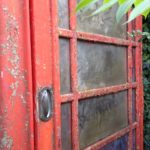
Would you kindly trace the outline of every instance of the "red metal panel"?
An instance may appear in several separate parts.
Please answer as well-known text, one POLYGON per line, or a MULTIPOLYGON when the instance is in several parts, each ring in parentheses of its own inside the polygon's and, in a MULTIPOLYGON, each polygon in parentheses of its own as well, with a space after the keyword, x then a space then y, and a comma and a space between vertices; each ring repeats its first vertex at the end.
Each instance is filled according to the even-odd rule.
MULTIPOLYGON (((132 47, 137 47, 138 50, 140 45, 137 40, 133 42, 130 38, 126 40, 99 35, 81 32, 76 32, 76 17, 74 14, 70 16, 70 30, 62 29, 58 28, 58 20, 57 1, 46 1, 43 5, 41 0, 38 3, 32 0, 31 7, 32 12, 31 14, 32 30, 32 34, 33 54, 34 62, 33 60, 34 68, 34 76, 36 79, 34 88, 36 92, 42 85, 52 85, 54 89, 54 97, 55 101, 54 106, 54 120, 47 123, 43 123, 36 121, 36 145, 38 150, 42 146, 44 146, 44 149, 52 148, 52 134, 53 134, 52 127, 53 123, 51 122, 54 121, 54 138, 55 150, 62 150, 61 143, 61 113, 60 109, 61 103, 68 102, 72 102, 72 148, 75 150, 79 149, 78 116, 78 102, 81 98, 85 98, 95 96, 99 96, 112 93, 116 93, 123 90, 128 90, 128 106, 129 126, 126 128, 112 135, 101 141, 100 141, 89 147, 86 149, 97 149, 126 134, 129 133, 129 148, 132 149, 132 130, 138 126, 139 128, 142 124, 142 120, 139 126, 139 123, 132 123, 132 104, 131 100, 132 94, 132 89, 137 87, 137 99, 139 99, 138 96, 142 96, 142 92, 139 93, 140 86, 142 86, 140 77, 137 81, 138 82, 132 83, 132 47), (116 45, 127 46, 128 48, 128 83, 121 85, 117 85, 115 86, 102 88, 79 92, 77 88, 77 39, 85 40, 90 41, 95 41, 100 43, 104 43, 116 45), (70 94, 60 95, 60 68, 59 45, 59 36, 69 38, 70 40, 70 46, 71 68, 71 85, 72 93, 70 94), (47 67, 44 71, 41 64, 37 64, 38 59, 43 63, 47 62, 46 63, 47 67), (45 26, 44 30, 42 25, 45 21, 45 26), (52 34, 48 35, 48 29, 52 34), (51 24, 47 21, 51 19, 51 24), (52 41, 52 45, 50 45, 49 41, 52 41), (42 46, 43 51, 43 52, 40 51, 42 46), (40 15, 38 12, 40 8, 40 15), (44 31, 44 37, 42 36, 44 31), (49 37, 52 36, 52 39, 49 37), (50 48, 50 51, 47 50, 50 48), (46 133, 49 131, 49 134, 46 133), (51 5, 51 7, 48 6, 51 5)), ((69 2, 69 10, 70 14, 75 10, 76 1, 74 0, 69 2)), ((138 78, 139 76, 138 73, 140 73, 139 69, 140 65, 139 66, 140 55, 137 51, 137 62, 136 60, 137 70, 136 74, 138 78)), ((138 117, 143 112, 139 108, 140 103, 138 101, 137 106, 138 117)), ((132 29, 131 23, 128 26, 129 33, 132 29)), ((139 141, 139 137, 137 134, 137 142, 139 141)), ((139 133, 140 131, 136 132, 139 133)))
POLYGON ((29 12, 29 5, 28 1, 22 0, 23 1, 17 0, 1 0, 0 3, 0 88, 1 86, 0 93, 0 149, 5 149, 20 150, 18 149, 30 150, 34 149, 34 145, 33 118, 32 83, 31 62, 31 50, 30 35, 29 12))
POLYGON ((52 85, 52 58, 51 43, 50 28, 51 24, 50 9, 50 5, 49 0, 32 0, 30 1, 30 5, 31 19, 30 17, 31 25, 31 32, 32 40, 31 38, 32 44, 32 53, 33 73, 34 94, 34 99, 35 105, 34 109, 35 109, 34 113, 35 117, 35 149, 39 150, 43 149, 44 150, 53 150, 53 119, 47 122, 43 122, 39 120, 38 111, 38 106, 37 99, 38 91, 42 88, 46 86, 51 87, 52 85))

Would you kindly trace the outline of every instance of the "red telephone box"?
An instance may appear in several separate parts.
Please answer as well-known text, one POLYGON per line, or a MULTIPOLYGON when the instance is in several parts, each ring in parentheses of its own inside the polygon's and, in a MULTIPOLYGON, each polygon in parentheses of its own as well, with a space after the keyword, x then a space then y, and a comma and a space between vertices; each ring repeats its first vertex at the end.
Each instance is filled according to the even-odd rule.
POLYGON ((115 18, 116 6, 109 11, 99 15, 88 18, 84 17, 91 13, 91 9, 95 9, 98 5, 94 5, 81 14, 75 15, 76 0, 14 0, 2 0, 0 3, 0 83, 1 90, 0 95, 0 149, 28 150, 32 149, 43 150, 121 150, 143 150, 143 98, 142 75, 142 44, 138 42, 140 37, 135 37, 135 39, 128 38, 127 32, 134 30, 142 30, 142 17, 138 17, 135 21, 126 25, 121 24, 127 20, 126 16, 121 23, 117 24, 115 18))

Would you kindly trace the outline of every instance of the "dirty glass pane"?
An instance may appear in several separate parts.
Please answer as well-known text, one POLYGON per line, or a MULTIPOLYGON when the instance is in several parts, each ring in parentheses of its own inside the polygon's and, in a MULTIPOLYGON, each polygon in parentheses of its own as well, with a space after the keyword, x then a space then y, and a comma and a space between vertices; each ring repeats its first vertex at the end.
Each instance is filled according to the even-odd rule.
POLYGON ((127 79, 127 69, 126 63, 127 65, 126 52, 127 52, 125 47, 121 47, 112 45, 101 44, 89 42, 82 41, 78 41, 78 46, 77 44, 78 52, 78 89, 81 90, 85 90, 102 87, 126 83, 127 79))
POLYGON ((132 132, 133 137, 132 138, 133 142, 133 146, 132 150, 136 150, 136 131, 135 128, 132 132))
POLYGON ((66 104, 62 104, 61 109, 61 124, 62 128, 61 132, 62 138, 62 150, 69 150, 73 149, 71 147, 71 107, 70 103, 64 103, 66 104))
POLYGON ((120 138, 115 141, 114 141, 100 149, 98 150, 128 150, 128 135, 126 135, 120 138))
POLYGON ((114 94, 112 94, 100 97, 95 97, 82 100, 80 100, 79 105, 79 125, 80 143, 80 149, 83 149, 88 146, 95 143, 96 142, 122 129, 128 125, 127 106, 127 93, 128 92, 125 91, 114 94))
POLYGON ((70 59, 69 54, 70 56, 69 51, 69 40, 67 39, 61 38, 59 43, 60 47, 60 71, 61 87, 61 94, 65 94, 70 92, 70 59))
POLYGON ((132 81, 135 82, 136 80, 136 73, 135 60, 136 56, 135 58, 136 53, 135 49, 132 49, 132 66, 133 64, 132 71, 132 81))
POLYGON ((68 0, 58 0, 58 8, 59 16, 58 21, 59 27, 64 28, 69 28, 69 13, 68 0))
POLYGON ((136 120, 136 90, 134 88, 132 91, 132 121, 135 122, 136 120))
MULTIPOLYGON (((91 17, 86 17, 88 16, 97 8, 102 4, 103 0, 99 0, 98 2, 92 5, 85 10, 84 10, 77 14, 77 30, 80 31, 93 33, 98 34, 102 34, 108 36, 120 38, 124 38, 125 40, 127 31, 126 29, 126 25, 121 25, 125 22, 126 18, 125 16, 119 24, 117 24, 116 19, 116 14, 117 8, 118 6, 116 5, 110 9, 110 10, 91 17)), ((78 0, 79 3, 80 0, 78 0)))

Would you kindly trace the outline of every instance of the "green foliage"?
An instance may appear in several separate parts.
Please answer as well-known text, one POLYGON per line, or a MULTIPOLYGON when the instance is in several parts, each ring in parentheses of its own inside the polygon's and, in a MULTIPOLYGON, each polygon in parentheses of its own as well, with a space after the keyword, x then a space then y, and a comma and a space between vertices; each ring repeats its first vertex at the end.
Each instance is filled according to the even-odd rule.
MULTIPOLYGON (((145 16, 145 18, 146 18, 150 11, 150 0, 103 0, 103 4, 96 9, 91 15, 91 16, 96 15, 101 12, 106 11, 112 7, 114 5, 118 3, 119 5, 116 15, 116 19, 118 23, 119 22, 123 16, 124 15, 128 12, 128 10, 132 8, 131 14, 130 14, 128 22, 132 21, 134 19, 138 16, 141 15, 145 16)), ((76 10, 77 12, 83 9, 84 9, 90 5, 95 3, 99 0, 80 0, 80 1, 77 6, 76 10)))
POLYGON ((144 22, 143 27, 143 32, 144 30, 143 34, 144 34, 142 39, 143 43, 143 74, 144 80, 143 78, 144 84, 144 101, 145 99, 144 106, 145 106, 144 111, 144 138, 145 150, 150 150, 150 15, 149 15, 146 20, 142 21, 144 22))

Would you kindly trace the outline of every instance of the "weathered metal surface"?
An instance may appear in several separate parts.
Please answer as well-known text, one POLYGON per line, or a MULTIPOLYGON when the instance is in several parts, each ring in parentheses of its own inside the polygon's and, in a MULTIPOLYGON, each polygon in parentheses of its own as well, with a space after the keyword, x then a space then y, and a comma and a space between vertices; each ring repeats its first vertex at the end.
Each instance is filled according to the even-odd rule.
POLYGON ((131 46, 138 46, 139 44, 140 43, 131 40, 115 38, 110 37, 99 34, 100 35, 96 34, 94 34, 82 32, 75 31, 77 32, 73 33, 73 31, 65 29, 58 28, 60 29, 58 31, 60 36, 63 37, 71 38, 75 36, 77 36, 78 39, 83 40, 97 42, 110 44, 122 46, 127 46, 131 44, 133 45, 131 46))
POLYGON ((44 122, 39 120, 38 103, 38 92, 44 87, 52 87, 52 59, 51 42, 51 38, 50 34, 51 24, 50 5, 50 1, 48 0, 30 0, 30 14, 31 34, 32 55, 32 59, 33 69, 32 67, 33 73, 33 78, 34 102, 34 113, 35 119, 34 117, 35 125, 35 149, 37 150, 41 150, 41 148, 44 150, 52 150, 54 149, 53 144, 54 137, 52 136, 54 135, 53 128, 53 118, 47 122, 44 122))
MULTIPOLYGON (((125 37, 125 28, 117 31, 116 35, 110 31, 103 30, 105 35, 81 32, 76 30, 77 22, 76 15, 73 13, 76 6, 76 0, 66 1, 66 3, 62 15, 67 18, 64 23, 59 23, 59 7, 58 3, 63 1, 51 0, 33 0, 29 1, 21 0, 2 0, 0 3, 0 83, 1 90, 0 95, 0 149, 28 149, 35 149, 54 150, 61 150, 62 148, 61 140, 62 136, 61 125, 61 105, 65 102, 70 102, 71 138, 71 149, 75 150, 79 150, 79 131, 78 106, 82 98, 85 100, 95 96, 100 96, 118 92, 128 90, 128 119, 129 126, 93 144, 86 148, 95 150, 99 149, 125 135, 128 134, 128 148, 131 149, 137 145, 135 149, 143 150, 143 96, 142 73, 142 45, 138 41, 140 37, 136 37, 135 39, 120 39, 125 37), (111 44, 114 46, 124 46, 128 47, 128 64, 127 62, 128 79, 127 83, 102 88, 96 87, 98 89, 90 89, 80 92, 77 88, 77 75, 78 65, 77 54, 78 52, 77 41, 82 40, 89 42, 101 44, 111 44), (59 36, 67 39, 70 45, 69 56, 70 65, 71 93, 65 92, 65 95, 61 95, 60 89, 61 85, 60 74, 60 59, 59 36), (38 92, 45 86, 54 88, 54 114, 51 120, 47 122, 40 121, 38 115, 38 92), (135 111, 132 99, 134 88, 136 91, 136 97, 135 101, 136 109, 136 121, 133 122, 133 111, 135 111), (136 129, 136 139, 134 135, 133 129, 136 129), (110 35, 120 37, 116 38, 109 37, 110 35), (124 31, 123 34, 119 35, 120 31, 124 31), (135 55, 133 54, 133 47, 135 51, 135 55), (32 97, 34 97, 34 107, 32 97), (33 116, 35 116, 34 122, 33 120, 33 116), (134 73, 136 70, 135 76, 134 78, 134 73), (133 59, 135 57, 135 63, 133 59)), ((134 22, 128 25, 128 29, 129 33, 133 29, 142 29, 142 18, 138 17, 134 22)), ((94 32, 98 29, 92 29, 91 32, 94 32)), ((90 30, 85 28, 87 32, 89 32, 90 30)), ((97 20, 91 22, 94 24, 97 20)), ((112 25, 108 23, 107 27, 112 25)))
MULTIPOLYGON (((75 10, 76 2, 75 0, 66 3, 64 9, 66 19, 64 24, 59 25, 58 15, 62 13, 58 13, 58 1, 44 0, 31 0, 29 5, 28 1, 11 0, 9 1, 1 1, 0 15, 1 19, 0 38, 1 47, 0 58, 0 84, 4 87, 0 93, 1 103, 1 116, 0 149, 17 149, 21 147, 24 149, 33 149, 35 140, 35 149, 48 149, 62 150, 61 140, 62 136, 61 125, 61 105, 65 102, 70 102, 70 111, 71 129, 71 142, 73 150, 79 150, 78 106, 82 98, 86 99, 95 96, 100 96, 112 93, 118 93, 119 91, 128 90, 128 111, 129 123, 128 127, 121 130, 107 137, 91 145, 86 149, 99 149, 125 135, 128 133, 128 148, 132 149, 134 144, 134 138, 132 130, 136 128, 136 149, 143 149, 142 141, 143 143, 143 120, 142 116, 143 110, 142 90, 141 44, 138 44, 138 37, 134 41, 109 37, 107 37, 112 34, 105 34, 106 36, 76 31, 76 27, 77 23, 75 14, 70 14, 75 10), (80 92, 77 88, 77 40, 81 40, 108 44, 113 44, 113 46, 124 46, 128 47, 128 68, 128 82, 121 85, 115 85, 111 87, 104 88, 90 89, 80 92), (65 92, 65 95, 61 95, 60 88, 60 68, 59 37, 67 38, 70 44, 69 48, 70 62, 71 88, 72 93, 65 92), (39 120, 38 115, 38 111, 37 94, 39 90, 46 86, 54 88, 54 97, 55 101, 54 106, 54 113, 53 118, 49 121, 44 123, 39 120), (136 116, 137 122, 133 123, 132 121, 133 105, 132 96, 133 88, 136 89, 136 116), (33 141, 33 127, 32 84, 33 83, 35 108, 35 138, 33 141), (134 64, 132 50, 134 46, 136 59, 135 63, 136 73, 136 82, 132 84, 133 74, 133 70, 134 64), (32 45, 33 82, 31 76, 31 54, 30 46, 32 45), (31 29, 31 44, 30 41, 30 27, 31 29), (62 29, 58 27, 69 28, 71 29, 62 29), (29 7, 30 5, 30 18, 29 20, 29 7), (19 134, 16 136, 16 132, 19 134)), ((134 24, 128 26, 128 31, 134 28, 141 29, 141 18, 138 18, 134 24)), ((123 35, 119 38, 126 37, 123 35)))
MULTIPOLYGON (((144 106, 143 93, 142 72, 142 43, 140 43, 139 46, 136 47, 136 80, 138 83, 138 87, 136 91, 136 115, 137 115, 136 117, 139 124, 138 123, 138 128, 136 130, 136 143, 137 141, 136 149, 138 150, 140 150, 138 149, 143 150, 143 110, 144 106)), ((141 30, 142 32, 142 16, 140 16, 136 19, 135 24, 135 29, 137 30, 141 30)), ((137 36, 135 39, 135 41, 139 41, 139 40, 141 37, 142 36, 137 36)))
POLYGON ((58 2, 56 1, 51 1, 51 8, 52 26, 52 30, 51 28, 52 35, 51 33, 52 39, 52 64, 53 64, 52 68, 52 72, 54 93, 54 100, 55 98, 54 107, 54 149, 59 150, 63 149, 62 148, 61 133, 61 107, 60 90, 60 60, 59 45, 59 41, 57 29, 58 27, 58 2))
MULTIPOLYGON (((132 64, 133 66, 132 62, 133 58, 132 57, 132 45, 131 42, 128 46, 128 68, 127 66, 128 70, 127 68, 128 72, 128 83, 130 83, 131 85, 132 81, 132 66, 133 68, 132 64)), ((132 89, 128 89, 128 122, 131 126, 132 122, 132 89)), ((128 148, 131 149, 132 149, 132 131, 130 131, 128 137, 128 148)), ((131 33, 133 29, 132 26, 132 24, 130 23, 128 23, 128 32, 131 33)), ((131 38, 132 37, 128 36, 128 40, 131 40, 131 38)), ((130 13, 130 12, 129 10, 128 17, 130 13)))
POLYGON ((0 3, 0 63, 0 88, 1 86, 0 93, 0 149, 3 150, 7 149, 8 150, 14 150, 21 149, 25 150, 30 149, 34 149, 33 115, 32 86, 31 60, 31 50, 30 35, 29 12, 29 5, 28 1, 12 0, 1 0, 0 3))

